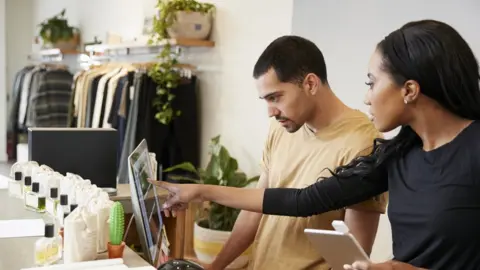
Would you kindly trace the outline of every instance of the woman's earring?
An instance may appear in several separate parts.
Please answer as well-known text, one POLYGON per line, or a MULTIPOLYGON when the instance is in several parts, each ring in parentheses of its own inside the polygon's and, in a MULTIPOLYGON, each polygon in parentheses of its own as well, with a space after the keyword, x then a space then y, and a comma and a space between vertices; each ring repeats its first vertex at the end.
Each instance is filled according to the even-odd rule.
POLYGON ((405 98, 404 100, 404 103, 407 104, 408 104, 408 102, 405 98))

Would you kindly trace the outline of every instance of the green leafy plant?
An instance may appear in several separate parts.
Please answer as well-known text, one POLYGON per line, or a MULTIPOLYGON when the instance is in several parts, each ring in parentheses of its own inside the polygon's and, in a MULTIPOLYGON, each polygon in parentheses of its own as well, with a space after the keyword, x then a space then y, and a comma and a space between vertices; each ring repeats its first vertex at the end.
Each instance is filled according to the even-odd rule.
POLYGON ((40 29, 39 35, 41 36, 45 43, 54 44, 59 41, 67 41, 74 37, 75 32, 77 28, 73 27, 69 25, 65 15, 66 10, 64 8, 60 13, 52 17, 47 19, 38 25, 40 29))
MULTIPOLYGON (((192 164, 187 162, 176 165, 166 169, 165 173, 179 169, 191 173, 194 177, 176 175, 178 176, 168 176, 175 180, 185 180, 203 184, 236 187, 245 187, 258 181, 259 176, 248 178, 245 173, 238 171, 238 163, 236 159, 230 156, 229 152, 224 146, 220 144, 220 135, 211 139, 209 146, 209 151, 210 159, 208 164, 205 169, 201 168, 195 168, 192 164)), ((240 210, 227 207, 211 202, 207 218, 199 221, 199 226, 214 230, 227 231, 231 231, 240 211, 240 210)))
POLYGON ((125 217, 123 205, 119 202, 114 202, 113 206, 111 207, 109 219, 109 231, 110 243, 113 245, 121 245, 122 241, 123 241, 125 221, 125 217))
POLYGON ((157 85, 157 96, 154 101, 154 105, 157 110, 156 119, 161 123, 167 125, 176 117, 181 116, 181 111, 173 109, 172 102, 176 96, 170 91, 176 88, 180 81, 181 77, 176 69, 178 63, 178 59, 181 55, 181 50, 174 52, 170 43, 167 29, 172 26, 176 19, 176 11, 183 11, 200 12, 204 14, 214 11, 214 5, 207 3, 200 3, 194 0, 158 0, 156 7, 159 11, 159 14, 153 18, 153 23, 152 32, 149 43, 152 45, 164 45, 158 56, 159 62, 149 70, 149 75, 157 85))

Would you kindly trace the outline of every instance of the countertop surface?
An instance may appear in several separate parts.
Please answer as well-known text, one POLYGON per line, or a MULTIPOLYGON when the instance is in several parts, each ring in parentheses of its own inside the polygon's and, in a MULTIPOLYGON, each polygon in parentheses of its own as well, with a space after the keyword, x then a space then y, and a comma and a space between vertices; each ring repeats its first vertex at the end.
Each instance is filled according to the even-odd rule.
MULTIPOLYGON (((0 270, 18 270, 22 268, 34 266, 34 247, 35 241, 40 237, 24 237, 20 238, 0 238, 0 270)), ((47 223, 52 221, 48 214, 41 214, 25 209, 22 199, 10 197, 7 189, 0 189, 0 220, 25 219, 44 219, 47 223)), ((129 267, 135 267, 148 266, 149 264, 129 248, 126 246, 124 253, 124 263, 129 267)), ((99 254, 98 259, 106 259, 106 253, 102 254, 99 254)))

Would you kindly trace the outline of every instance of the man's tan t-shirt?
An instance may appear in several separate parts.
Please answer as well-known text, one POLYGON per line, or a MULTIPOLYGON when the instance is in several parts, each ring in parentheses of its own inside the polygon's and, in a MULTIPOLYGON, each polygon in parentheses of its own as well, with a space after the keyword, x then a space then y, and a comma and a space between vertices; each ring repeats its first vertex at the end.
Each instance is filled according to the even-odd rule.
MULTIPOLYGON (((268 188, 302 188, 312 184, 321 176, 331 176, 330 172, 324 168, 334 169, 339 166, 349 163, 354 157, 370 153, 373 146, 373 140, 382 136, 375 128, 366 115, 356 110, 351 110, 340 120, 315 134, 305 125, 295 133, 289 133, 276 121, 272 121, 262 160, 262 169, 268 173, 268 188)), ((253 247, 254 251, 250 269, 260 270, 305 269, 329 269, 320 254, 311 244, 304 233, 304 228, 327 229, 333 229, 330 223, 334 220, 343 220, 345 210, 338 210, 306 218, 300 218, 280 216, 263 215, 253 247)), ((386 207, 387 193, 351 207, 362 209, 384 213, 386 207)))

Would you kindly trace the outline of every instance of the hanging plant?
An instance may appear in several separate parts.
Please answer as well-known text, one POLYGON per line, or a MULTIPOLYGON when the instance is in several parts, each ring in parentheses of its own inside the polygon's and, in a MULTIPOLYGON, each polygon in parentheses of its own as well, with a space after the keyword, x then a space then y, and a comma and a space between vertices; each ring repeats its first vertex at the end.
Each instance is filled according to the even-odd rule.
POLYGON ((169 38, 168 29, 176 22, 176 12, 181 11, 199 12, 205 14, 214 11, 214 5, 207 3, 200 3, 194 0, 158 0, 156 7, 159 11, 159 14, 153 18, 153 29, 149 44, 154 45, 164 45, 158 56, 159 62, 149 70, 149 75, 157 85, 157 95, 153 104, 157 110, 155 117, 161 123, 167 125, 176 117, 181 116, 181 111, 173 109, 172 102, 176 96, 171 91, 179 85, 181 77, 176 68, 178 63, 178 59, 181 55, 181 49, 173 53, 169 38))

